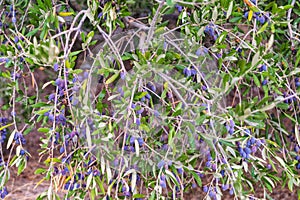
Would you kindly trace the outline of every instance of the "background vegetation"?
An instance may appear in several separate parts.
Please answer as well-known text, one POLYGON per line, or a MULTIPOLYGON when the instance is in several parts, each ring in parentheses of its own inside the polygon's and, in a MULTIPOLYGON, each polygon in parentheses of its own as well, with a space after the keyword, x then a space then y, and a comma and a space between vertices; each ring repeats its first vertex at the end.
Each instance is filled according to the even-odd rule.
POLYGON ((300 185, 299 89, 300 85, 299 75, 300 5, 296 0, 280 1, 260 0, 231 1, 227 0, 213 1, 127 1, 123 0, 109 1, 56 1, 0 0, 0 103, 1 107, 0 116, 0 195, 3 199, 9 192, 6 186, 14 169, 20 174, 25 170, 28 162, 38 162, 30 157, 32 151, 38 151, 44 166, 36 169, 35 174, 42 174, 44 178, 35 182, 49 182, 49 189, 39 195, 38 199, 159 199, 174 198, 183 199, 187 192, 200 188, 206 195, 206 199, 221 199, 226 192, 238 199, 257 199, 257 188, 263 188, 264 193, 260 198, 267 199, 278 184, 294 193, 300 185), (31 149, 25 143, 38 133, 42 133, 39 149, 31 149), (120 41, 133 44, 133 48, 125 48, 120 41))

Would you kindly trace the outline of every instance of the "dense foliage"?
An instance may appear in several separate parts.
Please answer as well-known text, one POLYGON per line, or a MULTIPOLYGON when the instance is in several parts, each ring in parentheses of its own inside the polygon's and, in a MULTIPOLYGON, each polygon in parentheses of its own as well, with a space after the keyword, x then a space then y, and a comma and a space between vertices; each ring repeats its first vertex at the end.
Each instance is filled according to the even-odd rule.
POLYGON ((282 1, 256 0, 233 1, 229 0, 211 1, 132 1, 118 0, 114 1, 90 0, 86 2, 39 0, 0 0, 0 143, 0 195, 3 199, 9 192, 6 185, 10 180, 10 171, 17 168, 19 174, 26 170, 27 162, 33 162, 25 142, 38 132, 42 133, 41 146, 37 150, 44 164, 44 168, 37 168, 35 173, 44 175, 43 181, 50 183, 49 189, 40 195, 37 199, 100 199, 137 199, 184 198, 185 193, 200 187, 208 199, 221 199, 224 192, 242 199, 255 199, 257 187, 265 190, 263 198, 267 198, 277 184, 294 192, 300 185, 299 89, 300 35, 300 3, 294 0, 282 1))

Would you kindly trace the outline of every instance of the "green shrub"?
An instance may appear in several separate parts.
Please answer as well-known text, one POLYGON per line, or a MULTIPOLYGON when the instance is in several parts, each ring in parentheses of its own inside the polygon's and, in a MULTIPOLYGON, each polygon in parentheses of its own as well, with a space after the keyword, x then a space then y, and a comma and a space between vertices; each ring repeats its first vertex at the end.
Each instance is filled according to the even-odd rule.
POLYGON ((42 133, 40 154, 44 161, 44 168, 36 168, 36 173, 44 175, 44 181, 51 183, 48 190, 41 194, 38 199, 59 199, 57 190, 62 190, 65 198, 112 199, 135 199, 184 198, 184 194, 199 186, 208 199, 221 199, 223 194, 228 192, 238 198, 255 199, 257 188, 265 189, 264 198, 269 197, 276 185, 287 186, 292 192, 300 185, 299 171, 300 167, 299 110, 299 63, 300 59, 299 40, 299 3, 293 0, 286 3, 271 1, 177 1, 173 0, 141 2, 131 1, 107 1, 67 2, 15 0, 2 3, 0 13, 0 62, 1 98, 0 127, 1 139, 0 194, 3 199, 8 193, 5 185, 10 181, 9 171, 16 165, 19 175, 25 169, 30 155, 26 142, 36 130, 42 133), (145 15, 149 17, 135 19, 145 15))

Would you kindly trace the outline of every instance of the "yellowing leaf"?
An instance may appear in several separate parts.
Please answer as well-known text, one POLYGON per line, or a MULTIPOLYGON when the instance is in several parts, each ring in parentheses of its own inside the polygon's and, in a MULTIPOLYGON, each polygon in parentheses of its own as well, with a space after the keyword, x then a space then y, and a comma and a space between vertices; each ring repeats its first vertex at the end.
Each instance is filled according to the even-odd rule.
POLYGON ((33 189, 36 189, 42 182, 46 180, 45 178, 42 178, 35 186, 33 189))
POLYGON ((65 62, 66 68, 71 68, 71 64, 70 64, 69 60, 66 60, 65 62))
POLYGON ((107 85, 115 81, 119 75, 119 72, 115 74, 110 77, 106 82, 107 85))
POLYGON ((165 82, 164 85, 164 89, 167 90, 168 90, 168 82, 165 82))
POLYGON ((254 11, 250 10, 248 16, 248 20, 251 21, 253 16, 253 12, 254 11))
POLYGON ((62 17, 65 17, 70 16, 74 14, 74 12, 59 12, 58 15, 62 17))
POLYGON ((0 131, 4 129, 9 127, 10 126, 14 124, 12 123, 8 124, 4 126, 1 126, 0 129, 0 131))
POLYGON ((265 31, 268 25, 268 23, 265 23, 260 29, 257 33, 258 34, 259 34, 265 31))

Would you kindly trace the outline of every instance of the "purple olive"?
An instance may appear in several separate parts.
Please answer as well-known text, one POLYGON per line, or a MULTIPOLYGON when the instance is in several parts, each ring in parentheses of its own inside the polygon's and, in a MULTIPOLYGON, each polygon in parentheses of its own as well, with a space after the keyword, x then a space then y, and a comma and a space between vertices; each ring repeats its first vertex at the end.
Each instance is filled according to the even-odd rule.
POLYGON ((267 71, 267 67, 264 63, 259 69, 260 72, 267 71))
POLYGON ((244 150, 245 153, 247 154, 251 154, 252 151, 251 150, 249 147, 245 147, 244 150))
POLYGON ((258 16, 257 19, 260 23, 260 24, 264 24, 266 20, 264 16, 262 15, 263 16, 258 16))
POLYGON ((148 92, 145 96, 146 99, 150 100, 151 98, 151 96, 148 92))
POLYGON ((257 150, 257 146, 252 146, 251 149, 251 150, 254 154, 257 150))
POLYGON ((177 170, 179 174, 183 174, 183 169, 182 168, 178 168, 177 170))
POLYGON ((20 154, 21 156, 25 155, 25 150, 21 149, 23 150, 20 150, 20 154))
POLYGON ((53 101, 55 98, 55 93, 53 93, 49 95, 48 98, 49 101, 53 101))
POLYGON ((16 35, 14 38, 14 43, 18 43, 19 39, 16 35))
POLYGON ((209 192, 209 196, 214 199, 215 199, 216 195, 216 192, 212 190, 209 192))
POLYGON ((208 191, 208 186, 203 186, 203 192, 207 193, 208 191))
POLYGON ((120 76, 122 80, 125 80, 126 76, 126 73, 122 71, 121 70, 120 76))
POLYGON ((204 55, 202 49, 200 48, 198 48, 196 52, 196 55, 199 56, 201 55, 202 57, 204 55))
POLYGON ((163 167, 165 165, 165 161, 163 160, 161 160, 157 165, 157 166, 159 169, 163 167))
POLYGON ((60 154, 64 153, 65 150, 63 146, 61 146, 60 149, 60 154))
POLYGON ((144 142, 143 138, 138 138, 138 140, 139 146, 143 146, 144 142))
POLYGON ((58 63, 55 63, 53 67, 55 72, 57 72, 59 68, 59 67, 58 63))
POLYGON ((162 181, 161 179, 160 184, 160 185, 162 188, 166 188, 166 186, 167 188, 166 181, 162 181))
POLYGON ((181 5, 175 4, 175 9, 176 7, 179 13, 183 10, 183 7, 181 5))
POLYGON ((229 189, 229 185, 227 184, 223 184, 222 186, 222 190, 225 191, 228 189, 229 189))
POLYGON ((130 139, 130 144, 133 144, 136 138, 133 136, 131 136, 130 139))
POLYGON ((244 131, 247 136, 250 136, 251 132, 249 129, 245 129, 244 131))
POLYGON ((139 115, 143 113, 144 112, 144 108, 140 108, 142 109, 136 111, 137 114, 139 115))

